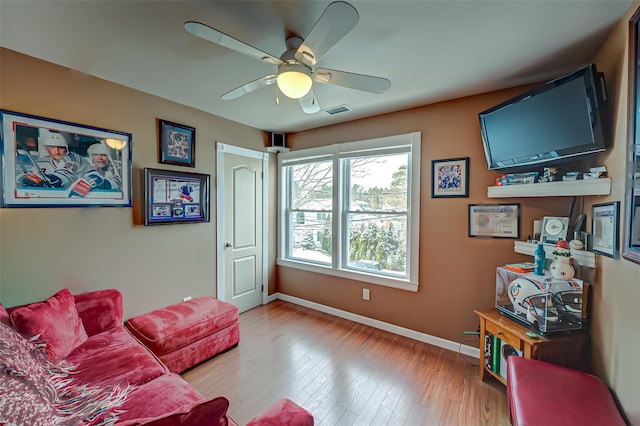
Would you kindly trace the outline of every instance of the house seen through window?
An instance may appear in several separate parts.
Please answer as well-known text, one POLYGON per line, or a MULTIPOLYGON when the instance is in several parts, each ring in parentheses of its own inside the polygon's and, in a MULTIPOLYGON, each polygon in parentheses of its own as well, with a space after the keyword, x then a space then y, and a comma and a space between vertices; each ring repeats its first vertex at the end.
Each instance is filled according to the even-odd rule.
POLYGON ((341 275, 382 284, 390 284, 399 287, 417 287, 417 242, 411 239, 411 228, 418 229, 419 205, 419 133, 366 141, 345 143, 321 148, 289 152, 279 157, 281 176, 281 211, 280 262, 293 262, 291 266, 341 275))

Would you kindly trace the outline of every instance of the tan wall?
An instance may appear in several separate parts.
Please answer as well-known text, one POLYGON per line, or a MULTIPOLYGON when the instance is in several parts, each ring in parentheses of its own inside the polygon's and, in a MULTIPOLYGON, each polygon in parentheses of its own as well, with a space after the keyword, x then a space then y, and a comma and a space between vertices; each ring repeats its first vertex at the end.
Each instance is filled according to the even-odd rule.
MULTIPOLYGON (((619 397, 632 424, 640 424, 640 368, 637 361, 640 350, 640 265, 621 259, 614 259, 599 255, 593 296, 592 311, 594 320, 592 325, 593 355, 595 372, 606 380, 619 397)), ((613 182, 612 195, 593 202, 620 201, 623 207, 625 196, 625 169, 629 115, 628 104, 628 47, 629 19, 640 6, 640 2, 636 1, 632 5, 625 16, 611 34, 609 39, 594 60, 606 74, 608 87, 614 110, 614 145, 606 161, 613 182)), ((624 208, 620 220, 624 224, 624 208)))
MULTIPOLYGON (((159 98, 4 49, 0 53, 0 80, 1 108, 65 121, 133 133, 134 208, 0 208, 0 292, 2 302, 9 306, 42 299, 66 286, 74 293, 114 287, 123 291, 127 317, 180 301, 185 296, 216 295, 215 161, 215 141, 262 151, 265 144, 265 134, 261 131, 159 98), (212 174, 211 223, 142 227, 142 199, 141 170, 144 166, 212 174), (157 162, 157 118, 196 127, 196 168, 189 168, 164 165, 157 162)), ((270 287, 275 292, 275 280, 270 287)))
POLYGON ((519 88, 431 105, 376 117, 298 133, 289 138, 293 150, 323 145, 418 131, 422 131, 422 139, 420 255, 419 292, 415 293, 307 272, 278 266, 279 291, 294 296, 454 341, 464 340, 462 330, 476 330, 479 321, 472 310, 494 306, 495 268, 507 262, 524 261, 528 257, 514 253, 512 239, 468 238, 468 203, 520 203, 522 209, 521 234, 523 239, 532 233, 532 220, 546 215, 566 215, 571 201, 568 197, 549 199, 490 199, 486 198, 487 186, 494 184, 499 173, 488 171, 483 151, 477 113, 518 94, 525 89, 519 88), (431 160, 470 156, 470 198, 431 198, 431 160), (371 288, 371 301, 362 300, 362 287, 371 288))
MULTIPOLYGON (((487 170, 476 113, 524 91, 526 87, 513 89, 450 101, 292 135, 289 139, 293 150, 415 131, 422 131, 421 207, 419 292, 414 293, 278 266, 279 292, 455 341, 463 341, 462 330, 475 330, 478 323, 472 309, 493 307, 495 283, 495 268, 505 262, 532 259, 513 253, 513 240, 467 238, 467 203, 521 202, 522 214, 521 232, 523 239, 532 232, 531 220, 547 215, 566 215, 571 201, 568 197, 548 198, 487 199, 486 190, 498 174, 487 170), (431 160, 470 156, 470 197, 466 199, 431 199, 430 194, 431 160), (362 287, 371 288, 371 301, 362 301, 362 287)), ((595 370, 615 391, 632 423, 640 424, 640 368, 636 362, 640 347, 640 266, 623 259, 614 259, 598 256, 595 280, 593 274, 592 327, 595 370)), ((626 63, 627 21, 639 3, 635 3, 594 61, 605 74, 615 116, 614 145, 610 152, 588 161, 589 165, 606 164, 614 181, 610 197, 585 197, 577 205, 591 220, 591 204, 614 200, 623 201, 627 124, 626 63)))

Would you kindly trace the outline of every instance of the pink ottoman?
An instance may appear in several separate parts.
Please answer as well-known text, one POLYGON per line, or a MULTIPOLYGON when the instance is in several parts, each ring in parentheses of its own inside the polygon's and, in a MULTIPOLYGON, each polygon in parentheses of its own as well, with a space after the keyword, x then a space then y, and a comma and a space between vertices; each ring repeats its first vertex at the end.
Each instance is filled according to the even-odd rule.
POLYGON ((231 348, 236 347, 239 341, 239 319, 237 307, 210 296, 204 296, 173 305, 131 318, 125 322, 125 326, 137 339, 151 350, 172 372, 179 373, 203 361, 212 356, 231 348))

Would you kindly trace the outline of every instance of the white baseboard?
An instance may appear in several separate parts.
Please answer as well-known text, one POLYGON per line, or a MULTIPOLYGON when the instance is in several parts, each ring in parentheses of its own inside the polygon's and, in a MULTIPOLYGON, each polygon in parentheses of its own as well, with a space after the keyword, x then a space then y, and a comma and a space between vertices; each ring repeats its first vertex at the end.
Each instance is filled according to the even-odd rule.
POLYGON ((469 346, 427 334, 374 319, 320 304, 303 299, 288 295, 279 293, 275 293, 268 296, 269 302, 278 299, 302 306, 352 321, 386 331, 449 350, 473 357, 479 358, 479 349, 469 346))

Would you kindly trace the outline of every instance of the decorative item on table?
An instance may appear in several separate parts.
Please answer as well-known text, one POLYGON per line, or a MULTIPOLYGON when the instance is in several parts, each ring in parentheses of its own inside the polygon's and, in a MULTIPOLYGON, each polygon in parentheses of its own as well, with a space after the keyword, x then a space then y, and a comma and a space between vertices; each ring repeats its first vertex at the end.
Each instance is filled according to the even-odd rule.
POLYGON ((575 270, 573 264, 573 260, 571 257, 570 247, 568 242, 564 240, 561 240, 556 243, 553 253, 556 257, 552 262, 550 266, 550 273, 552 277, 563 280, 571 280, 575 274, 575 270))
POLYGON ((599 167, 594 167, 590 168, 589 172, 584 173, 583 175, 583 179, 595 179, 607 177, 607 170, 606 166, 601 166, 599 167))
POLYGON ((521 323, 527 327, 531 327, 539 334, 581 329, 583 320, 588 310, 584 286, 585 284, 582 280, 575 278, 569 280, 555 279, 547 273, 543 276, 536 275, 532 272, 522 273, 509 270, 504 267, 497 267, 496 275, 495 307, 503 314, 521 323))

